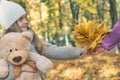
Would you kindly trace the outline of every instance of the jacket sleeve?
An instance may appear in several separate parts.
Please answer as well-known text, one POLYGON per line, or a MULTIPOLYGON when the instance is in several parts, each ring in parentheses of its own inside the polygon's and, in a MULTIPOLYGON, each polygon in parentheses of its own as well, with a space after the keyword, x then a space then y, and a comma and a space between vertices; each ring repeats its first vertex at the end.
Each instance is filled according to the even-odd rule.
POLYGON ((71 59, 79 58, 84 55, 82 53, 81 51, 81 48, 79 47, 69 47, 63 46, 59 47, 56 45, 52 45, 47 43, 46 45, 45 43, 45 54, 44 55, 49 58, 56 59, 64 60, 68 59, 66 60, 71 59))
POLYGON ((102 46, 106 49, 109 50, 117 46, 120 41, 120 19, 119 19, 114 26, 111 32, 109 32, 103 40, 102 42, 102 46))

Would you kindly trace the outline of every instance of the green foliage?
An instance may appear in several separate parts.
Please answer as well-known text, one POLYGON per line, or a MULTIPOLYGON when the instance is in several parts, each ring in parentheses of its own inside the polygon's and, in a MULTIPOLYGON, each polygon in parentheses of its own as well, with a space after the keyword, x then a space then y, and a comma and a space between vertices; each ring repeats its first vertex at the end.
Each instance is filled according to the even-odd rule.
POLYGON ((88 11, 93 14, 97 14, 97 11, 94 5, 92 0, 76 0, 80 5, 80 9, 82 9, 84 11, 88 11))
POLYGON ((40 0, 40 2, 46 2, 48 0, 40 0))
POLYGON ((0 36, 2 33, 3 29, 0 25, 0 36))
POLYGON ((9 0, 17 3, 18 3, 24 7, 25 9, 25 0, 9 0))

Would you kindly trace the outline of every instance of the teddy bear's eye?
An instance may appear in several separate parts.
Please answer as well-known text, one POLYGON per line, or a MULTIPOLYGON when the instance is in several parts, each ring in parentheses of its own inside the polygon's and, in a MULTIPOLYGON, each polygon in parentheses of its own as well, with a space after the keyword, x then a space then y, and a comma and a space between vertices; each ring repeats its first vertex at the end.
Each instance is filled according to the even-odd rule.
POLYGON ((18 49, 15 49, 16 52, 18 49))
POLYGON ((9 51, 12 52, 12 49, 9 51))

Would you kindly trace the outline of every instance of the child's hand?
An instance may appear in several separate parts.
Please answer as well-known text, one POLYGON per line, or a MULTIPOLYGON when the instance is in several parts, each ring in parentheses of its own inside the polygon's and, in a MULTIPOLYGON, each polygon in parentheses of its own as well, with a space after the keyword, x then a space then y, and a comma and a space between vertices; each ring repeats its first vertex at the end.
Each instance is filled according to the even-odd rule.
POLYGON ((93 53, 91 54, 96 55, 101 53, 106 49, 101 45, 103 44, 97 44, 95 48, 93 49, 93 53))
POLYGON ((30 72, 35 73, 37 71, 35 69, 30 66, 26 64, 23 64, 21 70, 23 72, 30 72))
POLYGON ((88 52, 88 46, 84 46, 82 49, 82 53, 85 54, 89 53, 88 52))

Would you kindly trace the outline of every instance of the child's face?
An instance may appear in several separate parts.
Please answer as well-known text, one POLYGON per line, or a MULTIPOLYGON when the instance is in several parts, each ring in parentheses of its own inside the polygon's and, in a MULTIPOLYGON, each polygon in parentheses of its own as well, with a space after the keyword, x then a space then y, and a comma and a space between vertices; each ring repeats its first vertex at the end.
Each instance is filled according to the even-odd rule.
POLYGON ((22 31, 27 31, 28 29, 28 22, 25 16, 21 16, 17 21, 18 26, 19 26, 22 31))

